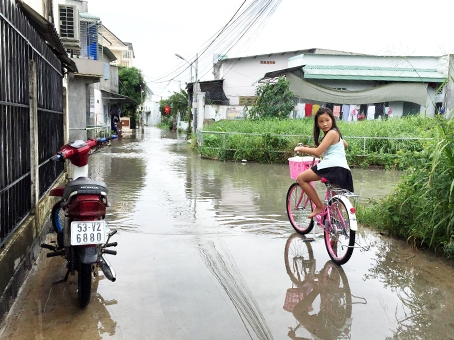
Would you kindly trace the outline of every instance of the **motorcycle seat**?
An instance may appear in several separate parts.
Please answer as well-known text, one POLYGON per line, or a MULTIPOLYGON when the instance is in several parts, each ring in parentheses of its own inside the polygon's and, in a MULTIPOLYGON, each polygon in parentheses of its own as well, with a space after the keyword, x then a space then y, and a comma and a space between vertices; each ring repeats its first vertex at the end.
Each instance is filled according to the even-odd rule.
POLYGON ((66 200, 75 193, 80 194, 87 194, 102 195, 106 196, 108 192, 108 189, 105 183, 100 181, 96 181, 86 177, 80 177, 75 180, 71 181, 67 183, 64 189, 63 195, 63 199, 66 200))

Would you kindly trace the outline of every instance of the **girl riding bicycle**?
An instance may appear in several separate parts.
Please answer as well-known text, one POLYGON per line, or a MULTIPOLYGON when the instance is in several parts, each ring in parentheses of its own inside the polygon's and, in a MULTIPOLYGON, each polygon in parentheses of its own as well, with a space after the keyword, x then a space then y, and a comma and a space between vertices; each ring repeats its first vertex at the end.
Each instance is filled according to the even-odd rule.
POLYGON ((324 205, 320 199, 315 189, 309 182, 318 181, 324 178, 333 184, 353 192, 353 181, 350 169, 347 162, 345 154, 345 149, 349 144, 343 139, 340 131, 336 124, 335 118, 332 112, 329 108, 321 107, 317 112, 314 118, 314 132, 313 136, 316 147, 299 146, 295 147, 294 152, 306 153, 318 157, 323 156, 322 160, 316 165, 306 170, 298 175, 297 181, 299 185, 316 206, 308 217, 311 218, 323 211, 324 205), (319 142, 320 130, 324 132, 324 137, 319 142))

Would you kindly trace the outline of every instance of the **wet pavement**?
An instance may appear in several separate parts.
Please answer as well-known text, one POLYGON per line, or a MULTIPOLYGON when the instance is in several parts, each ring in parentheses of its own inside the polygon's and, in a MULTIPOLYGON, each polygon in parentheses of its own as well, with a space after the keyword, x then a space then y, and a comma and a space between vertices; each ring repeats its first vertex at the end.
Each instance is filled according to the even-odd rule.
MULTIPOLYGON (((150 127, 142 134, 125 136, 90 158, 92 178, 106 182, 112 206, 107 217, 110 227, 119 231, 112 241, 119 241, 118 256, 108 256, 117 274, 117 281, 113 283, 101 276, 94 281, 91 303, 84 310, 77 307, 76 278, 71 278, 67 283, 51 285, 65 274, 64 261, 59 258, 39 258, 0 330, 0 339, 58 339, 70 337, 77 339, 372 339, 454 339, 454 268, 441 259, 424 253, 400 241, 390 239, 362 227, 358 233, 360 245, 371 246, 369 251, 355 250, 349 262, 341 268, 330 263, 319 229, 315 231, 315 242, 308 242, 293 232, 285 211, 285 195, 291 182, 287 165, 267 165, 248 163, 226 163, 201 159, 189 151, 184 136, 150 127)), ((364 199, 381 197, 390 192, 400 176, 398 172, 354 169, 355 191, 364 199)))

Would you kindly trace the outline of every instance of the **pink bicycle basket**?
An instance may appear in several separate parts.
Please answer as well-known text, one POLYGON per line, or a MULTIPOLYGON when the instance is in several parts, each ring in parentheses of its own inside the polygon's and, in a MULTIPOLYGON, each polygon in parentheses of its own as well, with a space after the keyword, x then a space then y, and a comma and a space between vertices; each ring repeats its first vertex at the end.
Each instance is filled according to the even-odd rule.
POLYGON ((311 156, 303 156, 305 157, 298 156, 294 156, 296 157, 289 158, 290 176, 291 178, 296 180, 297 176, 302 172, 314 165, 316 165, 319 161, 319 159, 311 156))

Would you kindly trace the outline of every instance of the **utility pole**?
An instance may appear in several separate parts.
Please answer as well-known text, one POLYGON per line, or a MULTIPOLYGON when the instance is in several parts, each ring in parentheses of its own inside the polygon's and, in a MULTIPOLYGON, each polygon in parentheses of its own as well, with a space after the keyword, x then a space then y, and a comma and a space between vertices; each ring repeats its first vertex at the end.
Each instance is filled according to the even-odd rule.
POLYGON ((198 91, 198 52, 196 55, 195 65, 196 63, 195 70, 195 80, 193 92, 193 105, 194 109, 193 126, 193 133, 196 133, 197 131, 198 108, 198 97, 197 99, 198 91))
POLYGON ((141 96, 140 111, 139 126, 141 122, 141 132, 143 135, 144 131, 144 126, 143 109, 143 92, 142 85, 140 86, 141 96))

